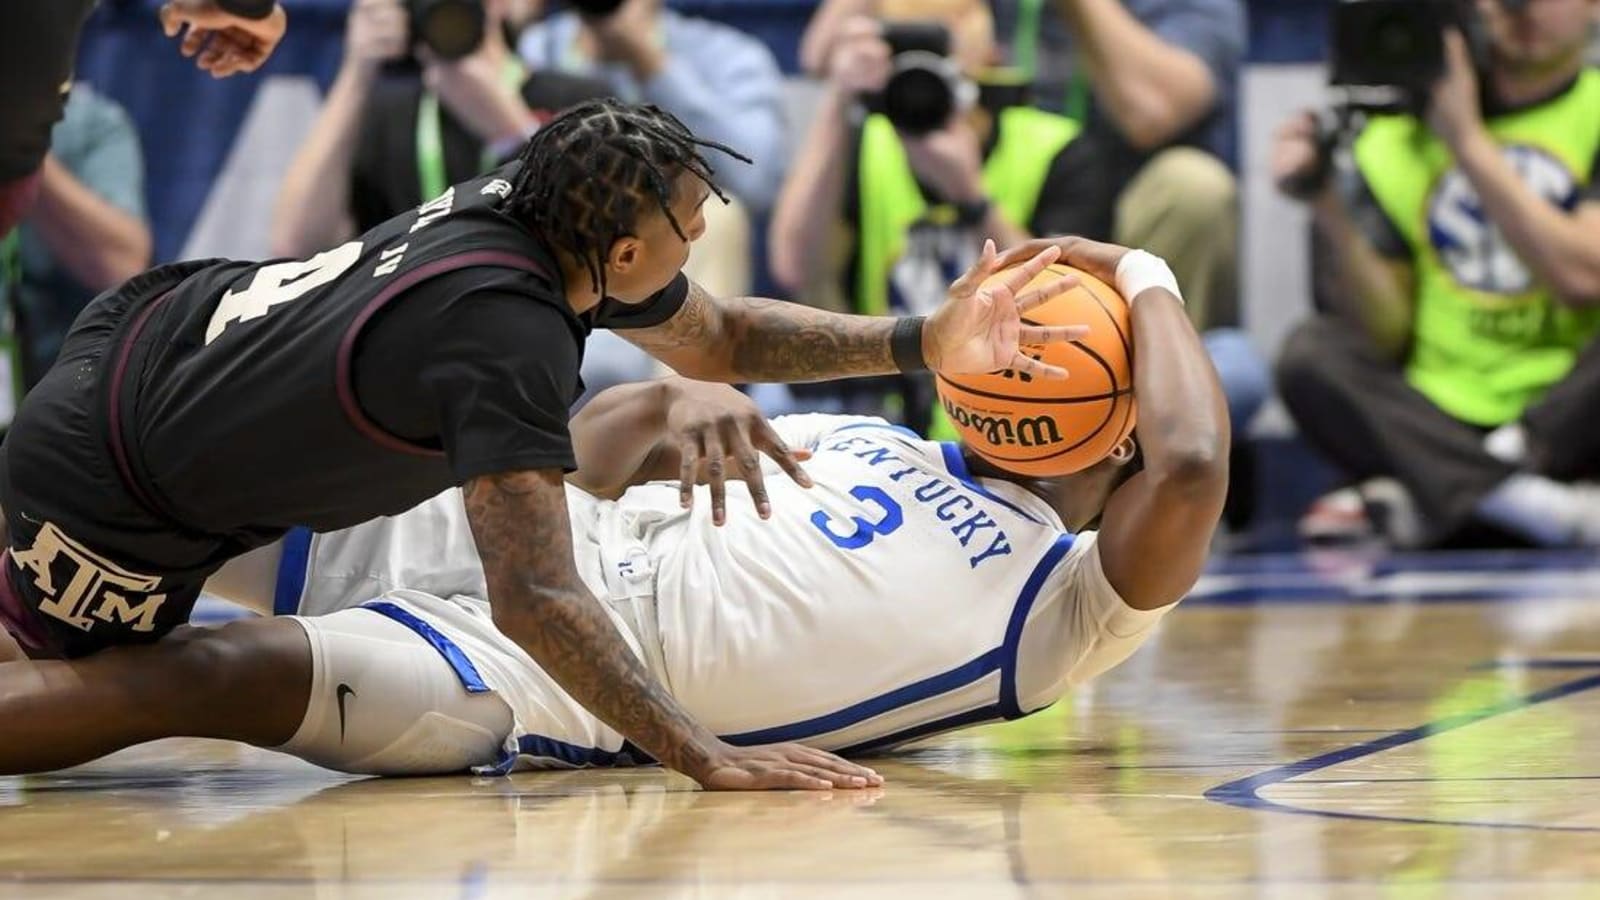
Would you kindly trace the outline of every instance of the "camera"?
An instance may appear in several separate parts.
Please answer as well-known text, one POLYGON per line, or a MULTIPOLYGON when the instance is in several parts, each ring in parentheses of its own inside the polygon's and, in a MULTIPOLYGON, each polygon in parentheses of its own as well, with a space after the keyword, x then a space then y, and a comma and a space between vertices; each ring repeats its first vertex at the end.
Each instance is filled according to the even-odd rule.
MULTIPOLYGON (((1480 75, 1489 67, 1490 52, 1488 34, 1472 0, 1344 0, 1333 7, 1330 85, 1345 89, 1352 107, 1372 111, 1423 112, 1431 85, 1445 72, 1444 36, 1447 29, 1456 28, 1463 34, 1480 75)), ((1513 13, 1525 6, 1528 0, 1500 0, 1501 6, 1513 13)))
POLYGON ((428 47, 435 55, 445 60, 459 59, 471 53, 481 45, 486 33, 486 15, 482 0, 407 0, 406 4, 410 22, 410 33, 415 44, 428 47))
POLYGON ((625 0, 568 0, 568 4, 582 17, 590 19, 604 19, 616 12, 625 0))
POLYGON ((942 128, 957 109, 970 105, 976 98, 976 88, 951 57, 951 34, 943 23, 935 21, 897 21, 883 23, 882 38, 889 46, 891 54, 891 74, 882 91, 864 96, 861 101, 870 112, 883 113, 899 131, 911 136, 921 136, 942 128))

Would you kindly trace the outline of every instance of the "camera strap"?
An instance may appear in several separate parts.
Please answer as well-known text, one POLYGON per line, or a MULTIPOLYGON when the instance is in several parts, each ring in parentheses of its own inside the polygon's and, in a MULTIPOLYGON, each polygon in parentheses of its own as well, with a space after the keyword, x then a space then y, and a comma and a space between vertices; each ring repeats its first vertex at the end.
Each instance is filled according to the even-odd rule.
MULTIPOLYGON (((1020 0, 1011 48, 1012 66, 1022 71, 1030 82, 1038 82, 1038 54, 1043 0, 1020 0)), ((1082 124, 1087 120, 1090 92, 1088 80, 1075 54, 1071 75, 1066 87, 1062 114, 1082 124)))
MULTIPOLYGON (((424 88, 419 99, 416 132, 416 152, 421 198, 425 202, 441 195, 449 182, 444 156, 440 102, 436 94, 424 88)), ((518 91, 526 77, 526 69, 513 54, 508 57, 502 69, 502 77, 508 87, 518 91)), ((481 154, 478 175, 488 171, 499 162, 489 144, 485 143, 481 154)))

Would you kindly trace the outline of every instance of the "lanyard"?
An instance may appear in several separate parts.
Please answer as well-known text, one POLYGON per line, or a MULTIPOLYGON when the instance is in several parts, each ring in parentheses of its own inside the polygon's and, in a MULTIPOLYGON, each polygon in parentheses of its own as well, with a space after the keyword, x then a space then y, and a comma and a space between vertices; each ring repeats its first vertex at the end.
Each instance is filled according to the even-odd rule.
POLYGON ((23 369, 21 324, 18 312, 21 300, 22 269, 20 251, 20 230, 14 228, 0 243, 0 432, 8 427, 26 390, 23 369))
POLYGON ((22 274, 20 252, 20 228, 14 228, 0 243, 0 277, 7 291, 15 290, 20 284, 22 274))
MULTIPOLYGON (((1031 82, 1037 79, 1037 55, 1038 51, 1042 0, 1019 0, 1018 17, 1012 43, 1013 65, 1024 72, 1031 82)), ((1075 55, 1072 73, 1066 87, 1063 115, 1080 123, 1086 122, 1090 96, 1089 84, 1075 55)))
MULTIPOLYGON (((416 134, 416 149, 419 181, 423 203, 440 196, 448 185, 448 178, 444 156, 440 102, 436 94, 424 89, 419 100, 416 134)), ((507 86, 516 89, 520 88, 526 74, 524 67, 514 58, 509 58, 503 67, 502 76, 507 86)), ((478 174, 490 171, 499 160, 495 158, 490 146, 485 144, 481 153, 478 174)))

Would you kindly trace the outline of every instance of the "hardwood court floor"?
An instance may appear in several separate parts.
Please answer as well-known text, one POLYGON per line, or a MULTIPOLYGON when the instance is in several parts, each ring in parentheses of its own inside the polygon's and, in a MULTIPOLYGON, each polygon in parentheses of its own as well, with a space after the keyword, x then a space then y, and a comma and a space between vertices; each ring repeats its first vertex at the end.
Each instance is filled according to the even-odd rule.
POLYGON ((880 791, 836 794, 710 795, 660 771, 523 774, 503 779, 348 780, 269 753, 198 741, 155 743, 93 766, 45 777, 0 779, 0 898, 170 896, 227 898, 957 896, 1012 898, 1600 896, 1600 567, 1583 557, 1429 557, 1381 567, 1274 560, 1224 567, 1136 658, 1094 687, 1027 721, 949 737, 880 764, 890 783, 880 791))

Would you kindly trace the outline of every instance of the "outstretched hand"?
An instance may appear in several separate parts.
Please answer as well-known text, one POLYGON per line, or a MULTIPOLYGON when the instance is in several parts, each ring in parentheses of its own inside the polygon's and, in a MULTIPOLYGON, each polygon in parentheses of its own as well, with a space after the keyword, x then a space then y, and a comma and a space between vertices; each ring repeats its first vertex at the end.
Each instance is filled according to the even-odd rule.
POLYGON ((180 51, 184 57, 196 58, 196 65, 216 78, 255 71, 268 59, 282 38, 287 26, 287 17, 281 4, 275 4, 270 15, 261 19, 249 19, 224 11, 212 0, 169 0, 160 8, 159 15, 166 37, 175 38, 181 34, 180 51))
POLYGON ((1055 242, 1041 242, 1027 257, 1014 250, 1000 256, 992 240, 988 240, 977 263, 951 286, 945 303, 929 317, 923 336, 924 356, 932 370, 948 374, 974 374, 1009 369, 1042 378, 1065 379, 1069 375, 1064 368, 1037 360, 1019 350, 1021 346, 1072 341, 1086 336, 1090 330, 1084 325, 1025 325, 1022 315, 1071 289, 1078 283, 1076 277, 1067 274, 1032 289, 1027 286, 1062 254, 1055 242), (991 277, 1021 260, 1021 265, 991 281, 991 277))
POLYGON ((862 789, 882 785, 884 779, 872 769, 852 763, 831 753, 798 744, 789 743, 750 747, 727 747, 706 765, 705 772, 694 776, 705 789, 726 791, 862 789))
POLYGON ((729 386, 675 378, 667 383, 672 392, 665 427, 665 441, 680 451, 680 501, 686 509, 692 504, 695 484, 705 483, 710 485, 713 523, 721 526, 726 520, 726 482, 729 476, 745 480, 758 513, 763 519, 770 517, 771 507, 762 471, 761 454, 771 457, 795 482, 808 489, 813 483, 799 463, 809 458, 809 450, 789 448, 754 402, 747 396, 729 386), (736 470, 728 473, 729 460, 736 470))

